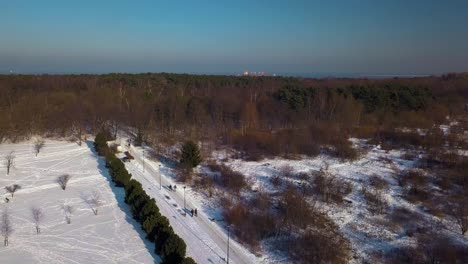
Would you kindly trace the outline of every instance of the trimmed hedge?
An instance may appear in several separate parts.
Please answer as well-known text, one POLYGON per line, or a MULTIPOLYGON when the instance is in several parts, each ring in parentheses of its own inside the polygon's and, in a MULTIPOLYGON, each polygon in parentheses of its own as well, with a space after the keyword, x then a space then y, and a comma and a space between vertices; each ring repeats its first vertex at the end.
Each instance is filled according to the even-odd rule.
POLYGON ((106 164, 112 179, 116 186, 125 188, 125 202, 130 206, 133 216, 141 225, 141 227, 147 235, 147 239, 156 244, 155 252, 162 258, 163 263, 172 264, 184 263, 189 264, 196 263, 191 257, 185 257, 186 251, 186 244, 173 230, 167 218, 161 214, 154 199, 150 198, 143 189, 142 184, 131 178, 131 174, 126 169, 122 161, 116 157, 107 144, 108 137, 105 132, 101 132, 96 135, 94 146, 97 152, 101 156, 105 156, 106 164))

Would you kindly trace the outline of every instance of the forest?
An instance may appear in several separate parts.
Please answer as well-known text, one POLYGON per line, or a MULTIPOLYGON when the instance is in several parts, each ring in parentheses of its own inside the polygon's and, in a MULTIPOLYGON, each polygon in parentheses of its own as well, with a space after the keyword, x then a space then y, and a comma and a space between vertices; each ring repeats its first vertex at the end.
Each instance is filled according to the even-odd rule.
MULTIPOLYGON (((353 186, 350 182, 334 176, 326 166, 318 171, 307 173, 297 173, 287 166, 281 168, 279 174, 270 180, 279 192, 250 191, 248 181, 243 174, 213 159, 211 155, 215 150, 224 149, 234 150, 235 158, 245 161, 260 161, 271 157, 293 160, 324 154, 332 158, 349 164, 365 154, 363 149, 357 148, 350 139, 363 139, 369 144, 385 151, 395 149, 406 151, 405 160, 417 160, 417 167, 402 171, 395 168, 392 176, 406 201, 424 206, 424 212, 438 217, 446 216, 460 227, 463 239, 468 228, 468 192, 467 157, 457 152, 468 149, 466 134, 468 127, 468 74, 453 74, 413 78, 369 79, 328 78, 318 79, 277 77, 198 76, 184 74, 141 74, 71 75, 0 75, 0 141, 18 142, 36 136, 66 138, 79 141, 104 130, 107 138, 115 138, 120 130, 132 134, 132 144, 152 146, 157 155, 178 160, 169 153, 172 146, 189 141, 192 150, 197 153, 195 162, 180 162, 179 181, 188 182, 212 194, 212 189, 223 190, 218 199, 225 205, 223 216, 229 224, 234 225, 234 235, 254 250, 258 249, 261 240, 280 237, 274 247, 281 250, 297 263, 347 263, 351 255, 349 242, 330 218, 311 203, 333 204, 333 208, 345 208, 353 186), (193 170, 201 161, 211 171, 219 173, 213 179, 195 174, 193 170), (440 127, 452 123, 449 133, 445 134, 440 127), (442 208, 456 208, 448 211, 442 208)), ((463 258, 468 249, 452 245, 442 238, 427 243, 431 233, 413 227, 404 231, 418 242, 416 249, 403 247, 367 260, 394 263, 425 263, 431 259, 438 263, 455 263, 463 258)), ((391 220, 391 229, 407 228, 409 213, 397 208, 391 210, 382 198, 389 188, 389 181, 373 176, 368 184, 373 188, 359 190, 372 215, 384 215, 391 220)), ((134 184, 127 172, 116 173, 114 181, 124 187, 130 196, 134 184)), ((102 153, 107 159, 111 171, 124 166, 114 156, 102 153)), ((106 148, 105 140, 101 140, 99 148, 106 148)), ((182 260, 186 252, 182 252, 175 257, 182 260)), ((160 216, 155 208, 155 215, 160 216)))
POLYGON ((164 73, 160 74, 57 75, 0 75, 0 139, 15 141, 37 134, 63 136, 73 136, 89 133, 95 133, 105 126, 114 131, 123 126, 135 128, 138 139, 150 142, 160 138, 167 140, 189 137, 194 140, 216 139, 223 143, 232 145, 252 156, 263 155, 314 154, 318 145, 329 144, 346 150, 346 143, 339 141, 349 135, 373 135, 387 131, 395 127, 428 127, 445 121, 445 116, 457 116, 465 114, 468 95, 468 74, 450 74, 439 77, 376 80, 368 79, 304 79, 273 77, 255 77, 203 76, 164 73))

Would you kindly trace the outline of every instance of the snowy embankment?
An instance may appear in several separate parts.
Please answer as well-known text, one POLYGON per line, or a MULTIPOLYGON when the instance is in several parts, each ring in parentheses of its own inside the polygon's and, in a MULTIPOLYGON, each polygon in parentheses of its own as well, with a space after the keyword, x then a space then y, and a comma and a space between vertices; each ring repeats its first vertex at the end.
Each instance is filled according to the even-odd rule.
MULTIPOLYGON (((151 197, 155 199, 162 215, 166 216, 174 230, 187 244, 187 255, 191 257, 198 263, 226 263, 227 253, 227 233, 215 223, 211 221, 209 216, 204 213, 194 202, 191 196, 192 191, 188 186, 185 190, 185 210, 184 207, 184 191, 183 186, 178 186, 176 191, 169 190, 168 185, 175 185, 170 176, 171 169, 165 164, 147 159, 143 159, 143 149, 131 146, 129 150, 136 160, 125 163, 127 169, 132 175, 132 177, 141 183, 146 193, 151 197), (189 211, 198 207, 198 217, 192 217, 189 211)), ((258 263, 259 261, 255 256, 236 242, 231 240, 230 243, 229 263, 258 263)))
POLYGON ((7 208, 14 231, 10 236, 8 248, 0 244, 0 263, 152 263, 159 262, 159 257, 154 254, 154 245, 146 241, 138 223, 132 219, 130 210, 123 200, 125 192, 120 188, 115 188, 104 166, 104 162, 94 153, 91 141, 79 147, 76 143, 60 141, 46 141, 44 147, 36 158, 32 142, 24 142, 20 144, 0 144, 0 157, 2 158, 12 151, 15 156, 14 166, 8 176, 2 159, 0 169, 0 213, 7 208), (41 208, 44 216, 40 225, 41 233, 37 235, 32 215, 32 206, 41 208), (87 201, 93 192, 99 192, 101 203, 98 209, 98 215, 94 215, 87 201), (59 175, 71 174, 66 190, 62 190, 56 181, 59 175), (3 188, 14 184, 20 184, 22 188, 15 193, 13 199, 3 188), (71 224, 66 224, 63 205, 72 205, 71 224), (10 197, 10 203, 5 202, 6 197, 10 197))

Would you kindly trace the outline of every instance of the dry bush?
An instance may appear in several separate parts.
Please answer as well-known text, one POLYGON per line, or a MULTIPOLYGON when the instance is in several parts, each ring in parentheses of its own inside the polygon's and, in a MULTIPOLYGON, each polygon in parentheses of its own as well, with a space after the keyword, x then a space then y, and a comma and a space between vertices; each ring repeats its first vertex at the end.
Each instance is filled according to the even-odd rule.
POLYGON ((304 229, 307 225, 313 221, 313 213, 312 209, 303 196, 299 193, 297 189, 292 187, 289 187, 281 193, 279 200, 279 205, 278 212, 279 216, 282 220, 282 228, 286 229, 287 233, 294 229, 304 229))
POLYGON ((193 173, 192 170, 186 167, 182 166, 179 166, 175 171, 176 175, 176 179, 181 182, 187 182, 191 181, 193 177, 193 173))
POLYGON ((388 216, 388 221, 389 225, 394 231, 399 233, 404 232, 407 236, 412 237, 416 233, 424 232, 424 227, 429 225, 424 219, 424 217, 417 212, 411 211, 402 207, 394 208, 388 216))
POLYGON ((251 130, 243 133, 235 132, 230 134, 230 140, 235 148, 244 152, 248 160, 259 160, 266 156, 276 156, 280 154, 278 143, 274 138, 273 134, 268 132, 260 131, 255 131, 251 130))
POLYGON ((416 237, 416 245, 412 246, 406 246, 398 248, 387 253, 384 257, 383 263, 394 263, 401 264, 406 263, 423 264, 427 263, 450 264, 460 264, 468 262, 468 247, 464 244, 459 244, 447 237, 436 233, 428 233, 426 234, 418 234, 416 237))
POLYGON ((251 207, 261 211, 265 211, 269 210, 272 206, 272 199, 269 195, 268 193, 262 191, 258 191, 252 198, 249 204, 251 207))
POLYGON ((342 140, 337 140, 333 142, 334 149, 333 154, 338 158, 345 160, 356 160, 359 156, 359 154, 357 150, 353 148, 352 143, 348 140, 345 138, 340 139, 342 140))
POLYGON ((282 185, 283 185, 284 181, 283 180, 279 174, 277 174, 273 175, 270 179, 270 183, 271 182, 273 186, 278 187, 282 185))
POLYGON ((282 177, 289 179, 293 178, 295 176, 294 169, 291 165, 284 165, 284 166, 280 168, 279 172, 282 177))
POLYGON ((276 218, 268 211, 252 210, 246 205, 240 203, 231 207, 224 207, 225 209, 223 213, 226 222, 232 226, 235 236, 245 243, 254 248, 257 248, 261 240, 273 234, 277 227, 276 218))
POLYGON ((221 164, 212 163, 208 165, 208 166, 211 171, 220 173, 220 177, 215 180, 220 186, 225 188, 234 194, 239 195, 241 190, 247 187, 247 182, 244 175, 238 172, 233 171, 233 170, 226 166, 221 164))
POLYGON ((336 203, 340 203, 343 202, 343 198, 352 191, 352 185, 346 181, 338 179, 338 178, 327 171, 322 169, 318 172, 314 173, 313 186, 315 193, 320 196, 323 201, 328 203, 328 202, 332 201, 336 203))
POLYGON ((377 127, 368 125, 366 126, 359 126, 353 129, 353 136, 357 138, 373 138, 375 135, 377 131, 377 127))
POLYGON ((464 236, 465 234, 468 230, 468 199, 465 195, 460 197, 452 197, 451 200, 446 208, 447 211, 448 209, 448 214, 452 216, 455 220, 455 222, 458 228, 459 228, 459 232, 464 236))
POLYGON ((406 148, 408 144, 416 147, 424 145, 424 137, 413 131, 407 132, 395 129, 383 129, 377 132, 376 136, 371 142, 375 144, 379 144, 383 147, 385 144, 387 149, 396 148, 406 148))
POLYGON ((201 175, 200 177, 196 177, 194 181, 194 187, 201 191, 206 191, 206 195, 209 197, 212 197, 214 193, 214 183, 215 185, 213 178, 207 175, 201 175))
POLYGON ((425 136, 424 139, 424 148, 427 149, 441 149, 444 147, 445 143, 445 136, 442 130, 438 127, 433 127, 427 131, 425 136))
POLYGON ((429 198, 429 194, 427 190, 428 181, 427 177, 422 170, 416 169, 411 169, 405 173, 399 181, 402 185, 404 189, 404 194, 407 199, 412 202, 424 202, 429 198))
POLYGON ((287 250, 294 263, 324 263, 322 264, 329 263, 344 264, 349 262, 350 254, 350 247, 349 242, 340 235, 339 232, 327 231, 322 230, 318 231, 309 230, 288 242, 287 244, 287 250))
POLYGON ((385 212, 385 210, 387 207, 387 203, 383 197, 383 190, 381 189, 374 189, 368 190, 370 189, 362 188, 362 193, 368 205, 369 210, 373 213, 377 213, 381 214, 385 212))
POLYGON ((371 186, 376 189, 381 190, 386 190, 388 187, 388 182, 385 180, 381 178, 375 174, 373 174, 370 178, 369 182, 370 186, 371 186))
POLYGON ((56 181, 62 189, 62 190, 66 190, 67 185, 69 181, 71 178, 72 177, 68 174, 63 174, 65 175, 58 176, 56 181))
POLYGON ((243 151, 246 159, 256 161, 266 157, 284 156, 285 157, 296 157, 296 155, 301 155, 315 156, 320 153, 320 143, 316 137, 311 137, 311 132, 307 129, 282 129, 274 132, 266 131, 254 130, 250 130, 230 133, 228 141, 232 144, 234 148, 243 151))

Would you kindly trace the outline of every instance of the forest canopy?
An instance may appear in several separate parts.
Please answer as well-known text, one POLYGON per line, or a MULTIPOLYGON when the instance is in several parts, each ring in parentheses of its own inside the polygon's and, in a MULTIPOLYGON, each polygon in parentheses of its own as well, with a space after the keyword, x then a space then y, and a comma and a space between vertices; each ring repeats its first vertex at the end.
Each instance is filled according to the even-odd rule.
POLYGON ((358 128, 368 128, 429 126, 443 122, 447 116, 463 115, 468 95, 468 74, 455 74, 433 77, 398 79, 312 79, 268 77, 202 76, 182 74, 149 74, 64 75, 0 75, 0 139, 16 141, 38 134, 60 136, 71 136, 83 133, 94 133, 105 127, 114 132, 119 127, 133 127, 140 140, 151 141, 161 137, 189 138, 194 140, 215 139, 247 150, 257 148, 297 151, 308 146, 307 152, 316 152, 311 141, 334 145, 358 128), (316 135, 327 130, 330 135, 316 135), (273 142, 279 146, 270 146, 268 141, 273 142), (265 146, 254 146, 265 142, 265 146), (260 142, 253 138, 261 138, 260 142))

